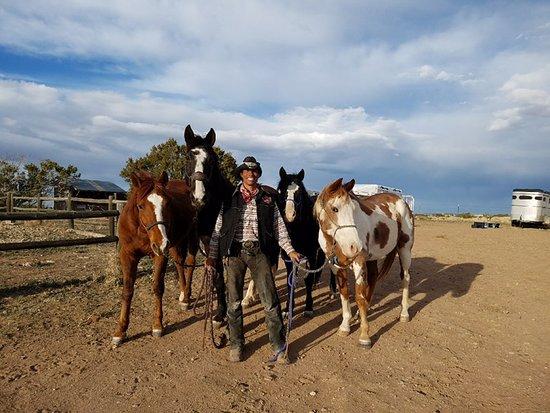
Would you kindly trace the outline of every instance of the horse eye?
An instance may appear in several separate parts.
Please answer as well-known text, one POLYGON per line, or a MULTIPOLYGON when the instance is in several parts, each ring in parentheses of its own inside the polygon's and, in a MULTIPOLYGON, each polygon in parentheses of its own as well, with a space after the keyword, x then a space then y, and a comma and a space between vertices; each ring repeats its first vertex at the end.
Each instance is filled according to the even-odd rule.
POLYGON ((137 208, 141 210, 142 208, 143 210, 143 205, 137 205, 137 208))
POLYGON ((336 213, 338 213, 338 208, 336 207, 332 207, 332 211, 336 213))

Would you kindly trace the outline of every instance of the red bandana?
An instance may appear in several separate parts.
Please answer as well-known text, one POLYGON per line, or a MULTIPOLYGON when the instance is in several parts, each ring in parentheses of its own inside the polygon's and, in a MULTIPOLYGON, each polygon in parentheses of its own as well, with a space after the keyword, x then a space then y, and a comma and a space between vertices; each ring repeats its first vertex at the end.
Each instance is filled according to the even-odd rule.
POLYGON ((241 185, 240 189, 241 193, 243 199, 246 204, 250 203, 258 193, 259 192, 259 188, 258 187, 252 192, 248 191, 244 186, 245 185, 241 185))

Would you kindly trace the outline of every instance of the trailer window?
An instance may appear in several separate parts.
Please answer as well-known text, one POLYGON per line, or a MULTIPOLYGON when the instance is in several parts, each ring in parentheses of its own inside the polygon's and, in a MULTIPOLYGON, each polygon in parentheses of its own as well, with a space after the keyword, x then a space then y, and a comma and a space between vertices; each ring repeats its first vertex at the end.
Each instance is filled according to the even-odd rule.
POLYGON ((542 197, 538 196, 534 198, 536 199, 534 200, 542 200, 542 197))
POLYGON ((517 198, 514 194, 512 197, 512 199, 516 199, 517 198))
POLYGON ((524 200, 528 199, 532 199, 532 196, 520 195, 519 198, 520 199, 524 200))

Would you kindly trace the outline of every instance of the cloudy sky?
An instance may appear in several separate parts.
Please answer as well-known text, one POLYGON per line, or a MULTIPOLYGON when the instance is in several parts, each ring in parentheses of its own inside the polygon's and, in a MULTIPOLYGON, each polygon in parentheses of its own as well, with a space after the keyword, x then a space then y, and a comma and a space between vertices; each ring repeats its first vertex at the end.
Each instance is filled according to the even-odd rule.
POLYGON ((23 156, 32 161, 48 158, 78 166, 84 177, 124 183, 118 175, 128 157, 143 156, 151 146, 174 136, 183 142, 182 130, 189 122, 202 135, 212 126, 217 132, 217 143, 240 160, 247 154, 254 154, 264 167, 264 183, 275 184, 281 164, 289 171, 306 170, 306 187, 317 190, 338 177, 398 187, 415 196, 418 212, 455 211, 490 212, 508 212, 512 187, 550 187, 550 3, 541 1, 392 1, 254 1, 232 2, 188 1, 23 1, 0 0, 0 158, 23 156))

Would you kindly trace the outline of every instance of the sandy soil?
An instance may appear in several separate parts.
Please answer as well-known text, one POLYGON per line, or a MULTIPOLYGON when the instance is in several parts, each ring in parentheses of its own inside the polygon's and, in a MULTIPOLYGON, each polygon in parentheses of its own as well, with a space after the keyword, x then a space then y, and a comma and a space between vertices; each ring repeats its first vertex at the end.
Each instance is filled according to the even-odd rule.
MULTIPOLYGON (((471 229, 468 223, 418 220, 411 279, 411 322, 398 323, 400 298, 398 264, 378 287, 369 316, 374 345, 370 351, 359 347, 357 325, 346 339, 335 334, 341 319, 340 300, 330 300, 325 277, 316 292, 316 316, 310 321, 299 315, 290 339, 295 363, 271 368, 263 364, 269 353, 262 310, 258 304, 246 311, 246 361, 235 365, 226 361, 227 349, 216 350, 209 344, 202 350, 202 322, 190 312, 183 312, 178 308, 175 272, 168 273, 165 306, 166 336, 156 339, 150 334, 152 300, 149 276, 141 276, 137 282, 128 341, 114 351, 109 344, 119 308, 120 287, 107 274, 114 247, 108 245, 0 254, 0 411, 232 411, 309 412, 447 410, 549 411, 550 322, 548 324, 550 287, 550 231, 505 227, 498 229, 471 229)), ((300 293, 298 313, 304 300, 300 293)), ((202 276, 198 270, 195 284, 202 276)), ((282 272, 277 277, 282 285, 282 272)), ((7 238, 0 229, 0 238, 7 238)))

